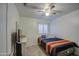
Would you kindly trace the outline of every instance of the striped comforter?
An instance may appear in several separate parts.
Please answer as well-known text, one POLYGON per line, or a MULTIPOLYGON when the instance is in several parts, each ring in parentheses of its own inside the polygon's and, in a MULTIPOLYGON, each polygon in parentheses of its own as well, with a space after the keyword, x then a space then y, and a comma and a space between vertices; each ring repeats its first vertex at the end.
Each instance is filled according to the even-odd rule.
MULTIPOLYGON (((50 42, 45 42, 44 39, 43 40, 40 36, 38 39, 38 44, 45 48, 46 49, 44 49, 47 54, 51 54, 53 51, 53 55, 56 51, 56 48, 60 46, 63 47, 61 46, 67 45, 68 47, 68 43, 70 47, 70 44, 73 48, 74 44, 74 43, 68 40, 63 40, 59 39, 55 40, 57 39, 53 40, 50 41, 50 38, 49 41, 50 42), (45 43, 45 44, 44 45, 44 43, 45 43)), ((65 48, 60 48, 63 49, 65 48)), ((52 37, 52 39, 53 39, 53 38, 52 37)))

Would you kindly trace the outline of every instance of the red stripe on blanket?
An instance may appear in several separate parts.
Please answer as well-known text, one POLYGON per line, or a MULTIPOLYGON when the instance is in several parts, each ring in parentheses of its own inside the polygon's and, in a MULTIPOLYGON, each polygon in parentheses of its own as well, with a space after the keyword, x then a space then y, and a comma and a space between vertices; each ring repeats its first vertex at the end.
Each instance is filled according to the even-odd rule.
POLYGON ((46 52, 49 53, 50 53, 50 47, 53 46, 55 47, 56 46, 60 45, 62 42, 64 45, 64 42, 69 42, 69 40, 58 40, 60 41, 48 42, 46 45, 46 52))
POLYGON ((50 49, 49 50, 50 52, 48 53, 51 53, 52 49, 58 46, 70 43, 71 42, 61 42, 63 43, 53 44, 55 45, 50 45, 50 49))

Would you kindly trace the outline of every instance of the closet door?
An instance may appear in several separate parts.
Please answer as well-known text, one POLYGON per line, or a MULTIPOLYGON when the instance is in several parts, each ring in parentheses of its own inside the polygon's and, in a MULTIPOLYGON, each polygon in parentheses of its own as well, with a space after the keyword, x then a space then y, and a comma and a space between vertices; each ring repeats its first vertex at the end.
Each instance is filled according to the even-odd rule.
POLYGON ((0 3, 0 56, 3 55, 1 56, 7 55, 6 51, 7 53, 7 46, 5 45, 7 45, 6 41, 7 43, 6 38, 6 9, 7 5, 2 3, 0 3))

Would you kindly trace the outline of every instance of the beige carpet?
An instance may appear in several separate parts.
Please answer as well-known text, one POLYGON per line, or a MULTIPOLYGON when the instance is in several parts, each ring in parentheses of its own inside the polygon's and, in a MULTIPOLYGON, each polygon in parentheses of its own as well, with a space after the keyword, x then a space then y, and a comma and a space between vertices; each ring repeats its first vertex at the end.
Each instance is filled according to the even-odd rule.
POLYGON ((34 45, 26 48, 27 52, 26 51, 26 56, 46 56, 46 55, 38 45, 34 45))

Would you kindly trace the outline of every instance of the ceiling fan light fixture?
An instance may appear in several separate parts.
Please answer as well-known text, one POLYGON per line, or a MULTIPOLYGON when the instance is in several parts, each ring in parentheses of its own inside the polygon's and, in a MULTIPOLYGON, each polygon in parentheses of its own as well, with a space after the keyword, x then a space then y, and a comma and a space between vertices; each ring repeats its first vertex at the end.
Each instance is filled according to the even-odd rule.
POLYGON ((49 16, 49 13, 45 13, 46 16, 49 16))

